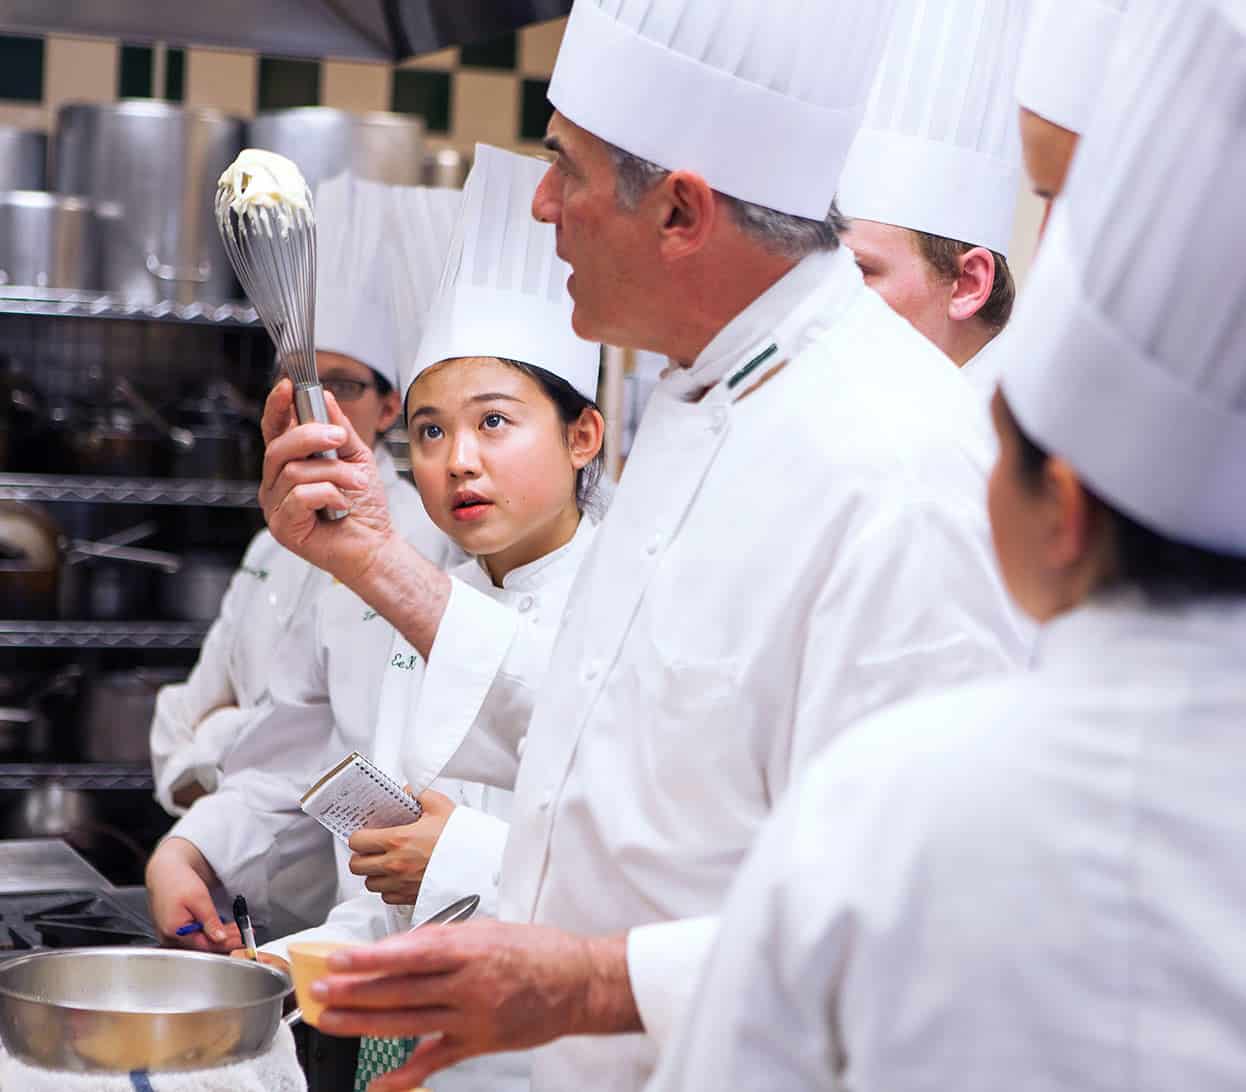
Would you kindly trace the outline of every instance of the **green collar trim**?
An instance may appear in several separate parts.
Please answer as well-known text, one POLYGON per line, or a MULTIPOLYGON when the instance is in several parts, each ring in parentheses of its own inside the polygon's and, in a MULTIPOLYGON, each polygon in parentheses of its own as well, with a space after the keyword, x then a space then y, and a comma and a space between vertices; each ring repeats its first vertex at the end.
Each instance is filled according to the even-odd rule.
POLYGON ((733 375, 729 379, 727 383, 728 390, 733 390, 745 379, 779 351, 777 343, 773 343, 746 364, 733 375))

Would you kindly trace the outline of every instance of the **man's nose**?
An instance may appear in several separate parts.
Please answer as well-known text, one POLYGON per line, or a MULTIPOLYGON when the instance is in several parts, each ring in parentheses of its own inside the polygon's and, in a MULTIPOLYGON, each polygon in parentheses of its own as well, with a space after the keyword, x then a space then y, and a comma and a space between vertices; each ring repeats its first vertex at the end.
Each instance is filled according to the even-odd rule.
POLYGON ((532 215, 539 222, 557 225, 560 212, 560 203, 555 175, 555 167, 552 163, 542 178, 533 197, 532 208, 532 215))

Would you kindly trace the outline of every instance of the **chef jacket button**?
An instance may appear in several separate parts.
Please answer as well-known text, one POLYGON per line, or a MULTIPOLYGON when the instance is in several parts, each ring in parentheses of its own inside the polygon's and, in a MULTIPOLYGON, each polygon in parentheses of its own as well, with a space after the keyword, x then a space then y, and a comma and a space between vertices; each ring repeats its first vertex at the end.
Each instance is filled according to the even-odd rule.
POLYGON ((516 748, 517 756, 522 759, 526 750, 527 740, 527 736, 525 735, 520 737, 517 743, 516 748))
POLYGON ((660 550, 662 543, 662 536, 660 533, 654 535, 649 541, 646 546, 646 553, 650 556, 655 556, 660 550))
POLYGON ((268 602, 270 606, 276 606, 278 602, 278 598, 275 593, 269 593, 268 598, 268 602))
POLYGON ((586 668, 584 674, 584 680, 590 683, 595 681, 598 677, 600 673, 600 666, 598 661, 592 661, 586 668))
POLYGON ((520 601, 517 608, 522 612, 528 612, 535 605, 535 598, 530 595, 525 595, 520 601))
POLYGON ((549 809, 553 802, 555 793, 553 787, 545 788, 539 803, 540 810, 545 811, 549 809))
POLYGON ((714 409, 712 416, 712 421, 711 428, 713 432, 719 433, 726 427, 728 412, 725 407, 719 406, 714 409))

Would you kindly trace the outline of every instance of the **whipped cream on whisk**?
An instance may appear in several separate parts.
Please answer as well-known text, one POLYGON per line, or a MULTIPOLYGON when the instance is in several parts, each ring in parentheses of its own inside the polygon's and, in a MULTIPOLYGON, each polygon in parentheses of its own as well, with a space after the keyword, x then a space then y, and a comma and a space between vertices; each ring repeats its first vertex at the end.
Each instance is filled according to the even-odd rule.
POLYGON ((269 211, 277 221, 283 236, 295 218, 300 219, 310 226, 314 221, 309 188, 296 164, 288 158, 266 150, 252 148, 243 150, 221 176, 218 183, 218 216, 225 216, 229 210, 241 218, 246 215, 262 220, 268 228, 269 211))

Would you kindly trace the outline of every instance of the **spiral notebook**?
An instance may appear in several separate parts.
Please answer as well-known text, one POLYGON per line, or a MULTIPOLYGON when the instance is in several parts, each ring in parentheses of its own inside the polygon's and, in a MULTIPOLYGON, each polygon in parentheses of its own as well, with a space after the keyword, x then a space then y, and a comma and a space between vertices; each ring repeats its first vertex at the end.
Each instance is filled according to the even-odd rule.
POLYGON ((340 840, 346 842, 357 830, 393 827, 409 824, 422 816, 422 806, 393 779, 359 753, 353 751, 319 778, 301 798, 300 805, 303 811, 315 819, 340 840))

